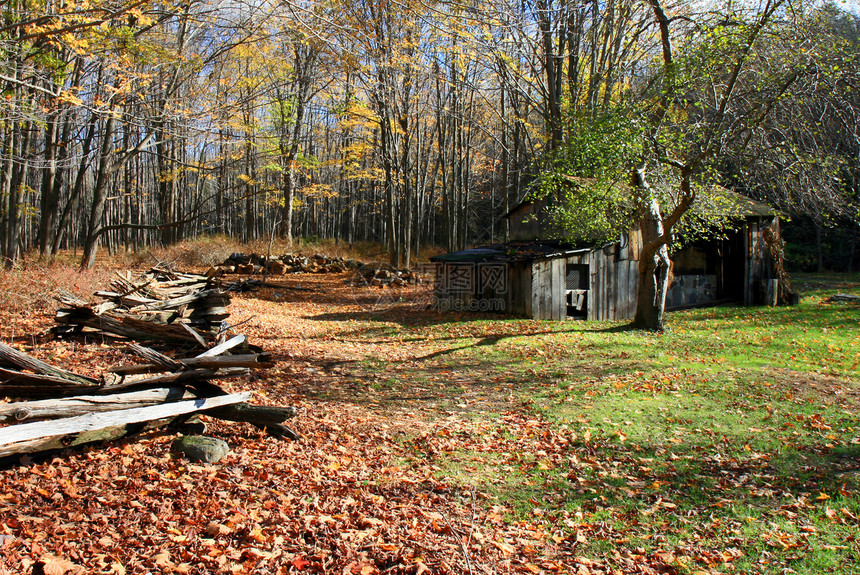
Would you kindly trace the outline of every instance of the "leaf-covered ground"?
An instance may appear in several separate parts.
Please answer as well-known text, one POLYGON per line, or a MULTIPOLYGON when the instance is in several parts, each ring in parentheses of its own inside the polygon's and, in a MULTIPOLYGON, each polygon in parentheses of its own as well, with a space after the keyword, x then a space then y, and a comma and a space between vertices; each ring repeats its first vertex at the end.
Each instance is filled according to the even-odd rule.
MULTIPOLYGON (((238 331, 280 359, 277 367, 228 384, 231 390, 253 390, 259 403, 296 405, 301 409, 292 426, 305 437, 299 442, 275 440, 244 424, 211 423, 208 434, 227 440, 233 452, 218 465, 194 465, 169 453, 172 434, 158 432, 83 449, 7 462, 0 470, 0 573, 489 573, 856 573, 860 552, 857 536, 860 511, 860 406, 858 306, 824 303, 834 291, 858 292, 857 277, 807 280, 804 302, 798 308, 720 308, 671 313, 672 332, 661 335, 627 331, 617 324, 560 323, 440 314, 424 309, 426 294, 420 287, 396 292, 350 288, 341 276, 301 275, 279 280, 285 287, 236 296, 230 310, 238 331)), ((88 374, 127 360, 116 341, 57 341, 44 336, 52 322, 47 298, 28 313, 12 304, 0 312, 0 337, 44 359, 88 374)), ((25 274, 4 278, 6 284, 44 285, 25 274)))

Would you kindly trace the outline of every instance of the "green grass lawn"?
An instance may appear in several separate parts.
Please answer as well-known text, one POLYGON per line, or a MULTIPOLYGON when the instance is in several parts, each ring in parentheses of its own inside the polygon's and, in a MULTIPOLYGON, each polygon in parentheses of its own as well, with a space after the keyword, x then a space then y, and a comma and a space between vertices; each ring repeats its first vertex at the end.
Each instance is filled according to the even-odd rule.
MULTIPOLYGON (((375 371, 397 371, 389 380, 400 396, 412 386, 436 385, 443 404, 436 432, 408 439, 413 448, 405 463, 431 469, 435 476, 501 510, 511 525, 536 524, 548 534, 554 553, 589 557, 619 571, 637 558, 659 556, 670 573, 860 573, 860 411, 860 305, 827 303, 826 298, 836 292, 860 293, 860 276, 804 276, 794 280, 803 297, 798 307, 721 307, 669 313, 670 332, 658 334, 627 330, 620 324, 575 322, 555 323, 482 316, 444 317, 435 323, 400 321, 386 333, 405 342, 422 342, 434 352, 406 365, 376 359, 375 371)), ((387 321, 382 317, 366 320, 368 328, 387 321)))

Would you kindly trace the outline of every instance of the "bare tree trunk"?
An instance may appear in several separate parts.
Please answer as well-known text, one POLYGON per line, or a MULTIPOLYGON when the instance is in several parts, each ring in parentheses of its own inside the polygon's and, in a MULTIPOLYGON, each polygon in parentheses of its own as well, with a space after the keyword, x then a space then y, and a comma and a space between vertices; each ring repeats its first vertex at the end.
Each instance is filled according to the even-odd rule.
POLYGON ((42 176, 40 195, 40 208, 41 216, 39 224, 39 248, 41 257, 48 257, 52 255, 50 248, 49 235, 56 226, 58 217, 59 195, 59 189, 56 185, 58 167, 57 156, 58 118, 54 116, 48 119, 45 130, 45 135, 42 176))
POLYGON ((280 236, 288 243, 292 243, 293 239, 292 231, 293 213, 294 209, 293 207, 295 195, 295 170, 292 159, 290 160, 282 175, 283 181, 283 190, 284 204, 282 208, 281 229, 280 236))
POLYGON ((100 237, 102 233, 102 222, 107 195, 108 184, 111 174, 112 147, 116 121, 114 109, 111 109, 105 122, 99 157, 99 165, 94 188, 92 202, 81 264, 81 269, 91 269, 95 264, 100 237))
POLYGON ((643 245, 638 267, 639 277, 636 312, 633 322, 635 328, 661 331, 665 329, 664 317, 666 296, 671 262, 669 258, 667 244, 663 239, 665 232, 662 216, 659 205, 644 175, 644 167, 634 172, 634 181, 642 198, 639 221, 642 235, 643 245))
POLYGON ((60 248, 73 213, 74 207, 84 188, 85 175, 89 168, 89 154, 98 121, 94 112, 90 121, 83 141, 81 145, 81 158, 73 186, 69 194, 69 197, 60 215, 52 241, 51 253, 56 253, 60 248))
POLYGON ((4 209, 0 209, 3 216, 3 230, 4 234, 0 237, 0 252, 4 257, 4 262, 7 266, 14 263, 13 255, 8 252, 10 239, 14 227, 12 219, 12 185, 14 162, 18 132, 17 123, 13 121, 7 134, 4 152, 6 157, 0 177, 0 197, 6 196, 8 202, 4 209))
POLYGON ((27 158, 32 133, 31 122, 27 121, 22 124, 16 124, 17 135, 15 139, 20 142, 21 161, 13 164, 11 171, 11 179, 9 191, 8 216, 6 256, 7 262, 11 264, 17 260, 20 254, 19 243, 21 231, 21 222, 19 205, 21 198, 21 191, 27 180, 30 165, 27 158))

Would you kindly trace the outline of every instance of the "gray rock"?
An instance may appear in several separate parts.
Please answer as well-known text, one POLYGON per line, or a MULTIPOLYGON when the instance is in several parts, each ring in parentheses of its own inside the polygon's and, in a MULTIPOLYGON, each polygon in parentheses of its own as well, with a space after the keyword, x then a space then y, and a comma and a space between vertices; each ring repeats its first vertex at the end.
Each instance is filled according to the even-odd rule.
POLYGON ((181 436, 174 441, 171 448, 171 452, 184 454, 189 460, 197 462, 216 463, 222 459, 230 451, 227 443, 219 439, 197 435, 181 436))

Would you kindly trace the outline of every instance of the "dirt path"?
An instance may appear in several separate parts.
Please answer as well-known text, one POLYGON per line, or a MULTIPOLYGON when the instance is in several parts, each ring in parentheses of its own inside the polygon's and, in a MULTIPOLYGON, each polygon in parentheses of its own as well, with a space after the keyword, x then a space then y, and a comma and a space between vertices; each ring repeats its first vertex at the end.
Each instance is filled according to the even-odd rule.
POLYGON ((415 336, 409 326, 430 325, 451 319, 426 309, 427 288, 413 287, 392 292, 348 286, 349 274, 289 277, 271 282, 284 285, 284 289, 269 288, 236 297, 232 305, 232 319, 239 324, 238 330, 251 334, 259 345, 274 352, 282 362, 274 372, 289 379, 295 395, 310 401, 338 401, 372 410, 378 416, 415 419, 422 413, 428 416, 465 404, 500 404, 497 394, 480 385, 481 369, 470 369, 457 373, 451 372, 449 353, 465 344, 440 332, 438 337, 415 336))

